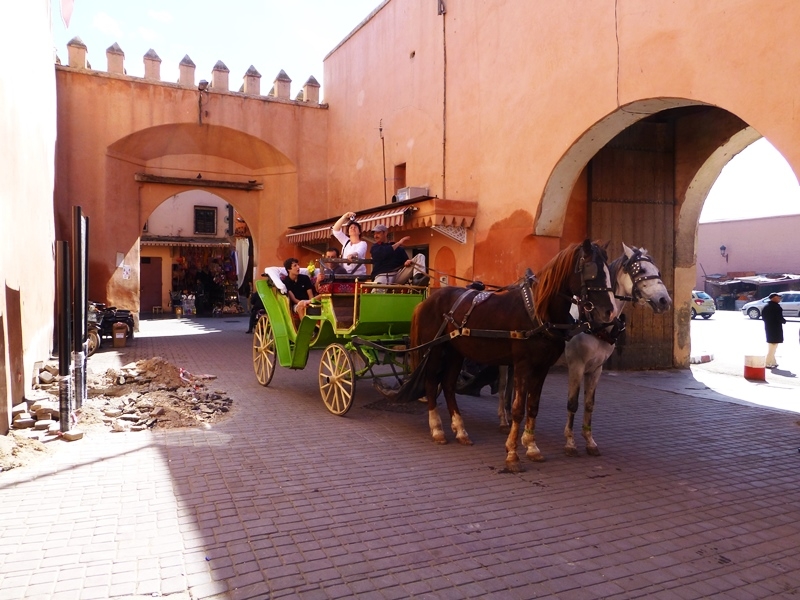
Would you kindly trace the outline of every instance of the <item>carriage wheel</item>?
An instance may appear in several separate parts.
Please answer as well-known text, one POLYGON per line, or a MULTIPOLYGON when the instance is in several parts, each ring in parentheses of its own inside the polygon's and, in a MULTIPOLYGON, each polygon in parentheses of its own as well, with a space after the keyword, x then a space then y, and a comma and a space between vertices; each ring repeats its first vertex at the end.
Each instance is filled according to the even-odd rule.
POLYGON ((258 320, 255 328, 253 346, 253 361, 254 369, 258 382, 263 386, 268 386, 274 374, 276 361, 276 347, 273 329, 270 321, 268 315, 263 315, 258 320))
POLYGON ((325 349, 320 362, 319 375, 319 385, 322 399, 327 409, 332 413, 338 415, 344 415, 351 407, 355 390, 356 380, 353 362, 349 352, 341 344, 331 344, 325 349))

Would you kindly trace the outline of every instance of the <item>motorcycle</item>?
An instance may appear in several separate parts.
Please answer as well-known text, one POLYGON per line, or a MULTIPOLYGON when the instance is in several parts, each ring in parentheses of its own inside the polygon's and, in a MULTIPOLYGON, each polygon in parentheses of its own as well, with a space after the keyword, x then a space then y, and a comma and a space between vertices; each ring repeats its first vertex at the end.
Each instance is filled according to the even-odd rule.
POLYGON ((106 307, 104 303, 89 302, 89 329, 95 331, 99 339, 98 348, 102 343, 103 338, 113 338, 113 328, 116 323, 124 323, 127 327, 126 336, 130 341, 134 336, 134 328, 135 324, 131 311, 126 309, 119 309, 115 307, 106 307), (95 325, 91 325, 93 318, 95 325))
POLYGON ((104 317, 104 313, 99 309, 96 303, 90 301, 88 304, 87 321, 87 331, 88 339, 87 356, 92 356, 102 344, 101 330, 104 317))

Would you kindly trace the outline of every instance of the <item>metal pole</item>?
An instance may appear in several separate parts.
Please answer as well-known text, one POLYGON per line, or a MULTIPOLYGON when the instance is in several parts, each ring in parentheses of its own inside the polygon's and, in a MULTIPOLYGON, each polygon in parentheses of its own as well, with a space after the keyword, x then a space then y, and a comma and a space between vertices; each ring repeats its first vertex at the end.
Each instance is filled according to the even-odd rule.
POLYGON ((87 328, 87 309, 86 246, 86 219, 82 214, 81 206, 73 207, 72 252, 73 322, 73 358, 75 381, 75 407, 79 409, 87 398, 87 383, 86 379, 88 343, 87 328))
POLYGON ((386 188, 387 184, 386 169, 385 146, 385 142, 383 134, 382 119, 379 122, 379 133, 381 141, 382 149, 383 176, 384 205, 388 203, 387 190, 386 188))
POLYGON ((72 379, 70 375, 71 357, 71 306, 70 265, 69 244, 65 241, 56 241, 56 284, 59 368, 59 397, 60 429, 62 433, 67 432, 70 428, 70 414, 72 395, 72 379))

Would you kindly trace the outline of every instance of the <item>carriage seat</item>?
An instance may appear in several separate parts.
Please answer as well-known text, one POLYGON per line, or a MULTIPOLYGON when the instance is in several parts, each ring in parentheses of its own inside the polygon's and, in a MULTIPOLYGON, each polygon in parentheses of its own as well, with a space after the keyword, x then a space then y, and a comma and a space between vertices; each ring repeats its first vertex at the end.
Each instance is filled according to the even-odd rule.
POLYGON ((355 291, 355 284, 356 280, 364 281, 364 275, 340 274, 333 274, 329 280, 326 280, 317 285, 317 290, 319 294, 353 294, 355 291))

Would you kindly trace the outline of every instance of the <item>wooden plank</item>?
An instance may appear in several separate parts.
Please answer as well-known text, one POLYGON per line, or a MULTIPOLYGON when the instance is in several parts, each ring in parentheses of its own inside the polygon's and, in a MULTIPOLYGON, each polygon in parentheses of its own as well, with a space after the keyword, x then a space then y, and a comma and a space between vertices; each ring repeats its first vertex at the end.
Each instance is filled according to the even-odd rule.
POLYGON ((194 178, 167 177, 143 173, 134 173, 135 181, 146 183, 156 183, 170 185, 178 185, 196 187, 206 187, 232 189, 247 190, 263 190, 263 184, 259 183, 255 180, 244 182, 240 182, 194 178))
MULTIPOLYGON (((610 259, 618 257, 622 242, 646 248, 654 258, 662 272, 662 279, 672 295, 673 287, 674 190, 673 175, 674 151, 672 125, 665 123, 639 123, 622 132, 595 156, 590 163, 590 219, 588 230, 592 238, 610 241, 610 259)), ((620 344, 621 353, 615 353, 609 361, 609 367, 624 369, 667 368, 672 366, 673 323, 671 312, 656 316, 650 309, 628 305, 625 311, 628 327, 624 342, 620 344)))

